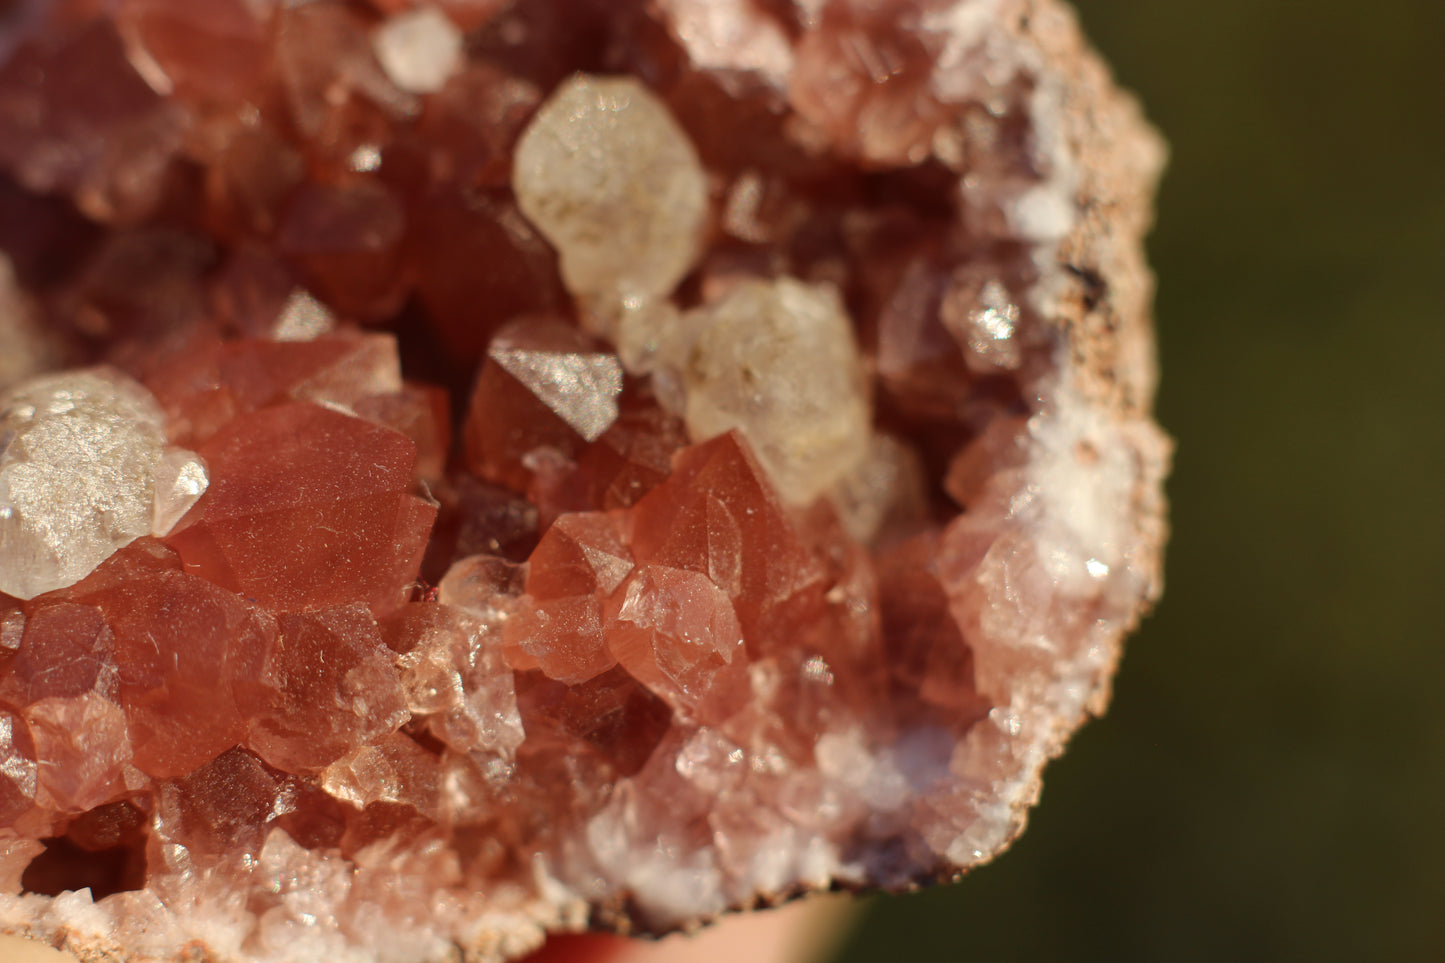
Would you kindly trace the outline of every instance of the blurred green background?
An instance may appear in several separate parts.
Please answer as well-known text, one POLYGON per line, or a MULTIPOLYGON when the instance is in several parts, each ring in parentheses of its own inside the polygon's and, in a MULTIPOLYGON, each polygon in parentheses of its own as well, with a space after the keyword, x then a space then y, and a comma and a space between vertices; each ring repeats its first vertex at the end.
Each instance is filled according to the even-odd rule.
POLYGON ((956 885, 911 896, 874 898, 836 963, 882 960, 1075 961, 1445 961, 1445 558, 1445 188, 1445 3, 1435 0, 1292 2, 1288 0, 1085 0, 1078 4, 1085 29, 1170 140, 1173 152, 1149 249, 1160 280, 1157 303, 1163 374, 1158 413, 1180 444, 1170 488, 1174 529, 1164 604, 1131 642, 1108 717, 1089 725, 1047 775, 1044 796, 1025 835, 1007 855, 956 885))

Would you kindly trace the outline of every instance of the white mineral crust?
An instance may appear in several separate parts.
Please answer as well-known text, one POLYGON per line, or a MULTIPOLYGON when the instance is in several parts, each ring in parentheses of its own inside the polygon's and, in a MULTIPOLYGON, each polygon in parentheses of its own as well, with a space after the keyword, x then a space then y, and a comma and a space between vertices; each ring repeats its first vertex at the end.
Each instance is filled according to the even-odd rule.
POLYGON ((143 387, 115 370, 95 369, 39 377, 19 384, 0 396, 0 591, 25 600, 79 582, 116 551, 143 535, 164 534, 204 492, 207 482, 205 467, 194 454, 166 447, 161 409, 143 387))

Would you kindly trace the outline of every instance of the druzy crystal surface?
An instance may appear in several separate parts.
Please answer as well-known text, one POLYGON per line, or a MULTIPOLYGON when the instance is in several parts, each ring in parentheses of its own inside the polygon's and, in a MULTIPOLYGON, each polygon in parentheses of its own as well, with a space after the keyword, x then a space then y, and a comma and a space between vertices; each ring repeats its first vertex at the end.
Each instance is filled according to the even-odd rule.
POLYGON ((991 860, 1021 831, 1045 763, 1106 696, 1122 639, 1159 592, 1167 442, 1149 418, 1155 377, 1141 242, 1162 147, 1053 0, 111 0, 23 0, 0 8, 0 926, 69 949, 83 960, 408 963, 516 958, 554 932, 593 925, 659 933, 820 888, 909 887, 991 860))

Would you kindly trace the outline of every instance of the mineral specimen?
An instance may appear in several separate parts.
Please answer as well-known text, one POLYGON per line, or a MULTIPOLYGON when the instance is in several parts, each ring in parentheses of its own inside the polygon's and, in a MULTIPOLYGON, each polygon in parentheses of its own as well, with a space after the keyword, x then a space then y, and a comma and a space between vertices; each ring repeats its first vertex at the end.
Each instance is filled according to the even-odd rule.
POLYGON ((1122 639, 1159 593, 1167 442, 1149 418, 1155 377, 1141 241, 1163 149, 1054 0, 29 0, 0 14, 0 930, 65 947, 82 960, 403 963, 517 958, 552 933, 593 926, 659 933, 820 888, 903 887, 961 873, 997 855, 1022 829, 1045 763, 1089 713, 1102 711, 1122 639))

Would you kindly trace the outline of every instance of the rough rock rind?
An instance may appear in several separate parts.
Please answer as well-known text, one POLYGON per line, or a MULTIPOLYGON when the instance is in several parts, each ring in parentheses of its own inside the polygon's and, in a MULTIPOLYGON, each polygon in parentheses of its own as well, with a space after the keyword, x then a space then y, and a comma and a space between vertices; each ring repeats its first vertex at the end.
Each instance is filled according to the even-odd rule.
POLYGON ((1023 782, 1010 805, 1010 830, 1004 843, 980 864, 1000 855, 1025 828, 1028 814, 1042 792, 1042 762, 1061 754, 1070 736, 1091 716, 1101 715, 1109 704, 1112 680, 1126 639, 1163 592, 1163 552, 1169 530, 1163 488, 1174 446, 1152 417, 1158 373, 1152 312, 1154 277, 1145 260, 1143 239, 1153 223, 1155 190, 1167 158, 1167 146, 1145 119, 1134 96, 1116 87, 1105 63, 1088 45, 1072 8, 1045 0, 1021 0, 1003 19, 1004 27, 1024 45, 1035 49, 1061 99, 1059 114, 1067 151, 1076 160, 1078 220, 1048 254, 1059 283, 1043 315, 1059 333, 1060 347, 1081 397, 1118 427, 1138 465, 1127 514, 1132 521, 1130 569, 1141 584, 1143 601, 1098 642, 1103 651, 1091 657, 1087 699, 1071 711, 1061 706, 1048 735, 1041 740, 1039 763, 1023 782))

